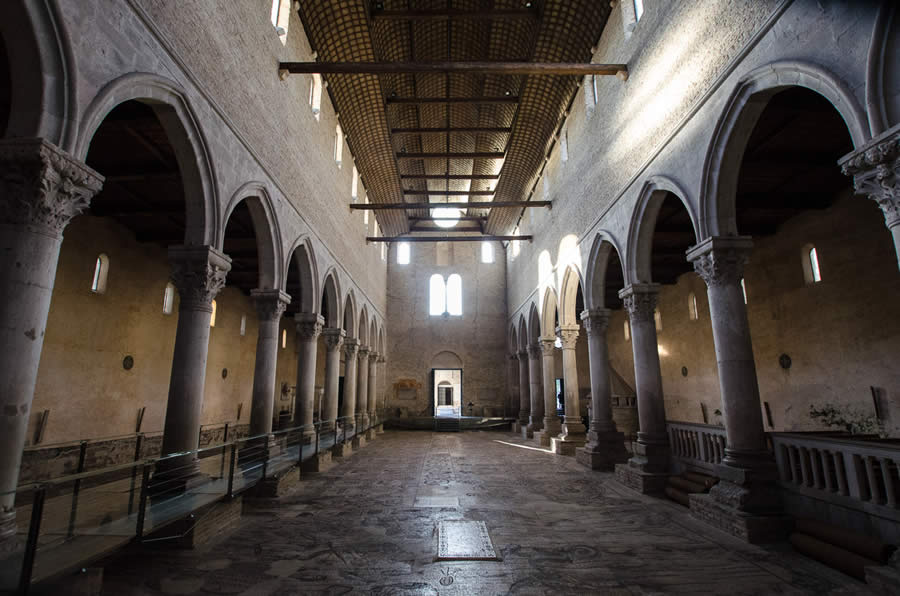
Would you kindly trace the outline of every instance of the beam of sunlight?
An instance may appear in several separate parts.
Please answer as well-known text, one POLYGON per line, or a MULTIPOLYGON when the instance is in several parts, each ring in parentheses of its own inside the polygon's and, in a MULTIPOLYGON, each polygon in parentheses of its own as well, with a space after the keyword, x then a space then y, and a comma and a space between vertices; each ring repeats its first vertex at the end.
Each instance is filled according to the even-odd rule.
POLYGON ((494 442, 514 447, 543 452, 546 453, 553 454, 552 450, 533 447, 507 442, 499 440, 494 440, 494 442))

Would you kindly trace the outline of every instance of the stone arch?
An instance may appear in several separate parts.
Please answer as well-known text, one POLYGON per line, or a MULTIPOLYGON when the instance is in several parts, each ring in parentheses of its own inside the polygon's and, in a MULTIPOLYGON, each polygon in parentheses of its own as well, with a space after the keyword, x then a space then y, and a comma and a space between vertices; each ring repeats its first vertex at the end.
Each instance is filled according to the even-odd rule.
POLYGON ((347 338, 357 338, 357 325, 356 314, 357 310, 355 294, 351 288, 348 292, 344 300, 343 313, 343 329, 345 330, 347 338))
POLYGON ((373 314, 370 320, 369 334, 370 344, 370 351, 379 352, 378 343, 378 328, 376 323, 376 319, 373 312, 373 314))
POLYGON ((528 318, 527 339, 526 346, 537 343, 541 336, 541 319, 538 308, 535 303, 532 303, 530 307, 528 318))
POLYGON ((185 244, 222 246, 222 227, 218 226, 219 203, 215 172, 207 148, 208 144, 196 116, 187 99, 185 91, 173 81, 157 75, 146 73, 131 73, 114 80, 102 88, 83 113, 73 151, 74 156, 82 161, 86 158, 91 139, 109 112, 122 103, 132 100, 144 103, 153 109, 174 149, 184 186, 186 209, 185 244))
POLYGON ((643 185, 630 223, 625 264, 625 285, 632 283, 648 283, 652 281, 650 270, 653 237, 660 208, 668 193, 675 195, 682 203, 690 218, 696 244, 700 238, 698 221, 692 205, 687 199, 687 195, 676 182, 665 176, 656 175, 649 178, 643 185))
POLYGON ((291 266, 296 266, 299 272, 300 290, 296 296, 292 296, 292 300, 299 302, 301 313, 318 313, 321 303, 316 298, 320 295, 317 285, 318 275, 315 255, 311 239, 307 236, 298 238, 288 253, 288 259, 284 266, 284 291, 288 282, 288 271, 291 266))
POLYGON ((283 260, 281 235, 270 196, 264 184, 260 182, 250 182, 241 186, 233 195, 225 211, 218 235, 222 240, 218 246, 221 250, 224 244, 225 230, 228 220, 234 210, 241 202, 245 202, 252 219, 259 258, 259 287, 265 289, 283 288, 285 281, 281 264, 283 260))
MULTIPOLYGON (((625 262, 621 256, 621 250, 612 235, 605 231, 601 231, 596 234, 590 251, 584 288, 585 308, 589 309, 600 308, 608 308, 612 305, 606 304, 607 272, 610 256, 614 252, 618 255, 620 264, 625 262)), ((625 274, 623 270, 623 279, 625 274)))
POLYGON ((714 236, 737 235, 735 200, 739 172, 747 142, 770 99, 777 93, 790 87, 804 87, 821 95, 830 102, 843 119, 851 136, 854 148, 858 148, 870 139, 866 115, 847 85, 835 75, 819 65, 797 61, 781 61, 762 66, 745 75, 737 84, 717 122, 704 162, 700 200, 701 226, 699 238, 714 236))
POLYGON ((515 322, 510 324, 508 335, 508 346, 510 353, 515 354, 519 350, 518 343, 517 335, 516 326, 515 322))
POLYGON ((441 351, 434 355, 431 360, 431 369, 463 369, 463 362, 459 355, 452 351, 441 351))
POLYGON ((326 273, 322 286, 321 307, 321 313, 325 318, 325 327, 330 328, 339 328, 341 320, 341 306, 340 297, 341 295, 339 282, 335 271, 332 269, 326 273))
POLYGON ((582 274, 574 264, 570 264, 566 269, 563 275, 560 290, 559 313, 559 321, 561 325, 575 325, 579 324, 579 317, 580 313, 576 312, 577 295, 580 288, 582 291, 582 297, 584 295, 582 274))
POLYGON ((527 349, 528 343, 528 329, 524 315, 520 315, 518 326, 518 345, 517 347, 518 351, 523 351, 527 349))
POLYGON ((378 351, 379 355, 383 358, 385 356, 386 352, 385 340, 384 325, 380 324, 378 332, 378 351))
POLYGON ((558 300, 556 292, 552 287, 547 287, 544 292, 540 314, 540 327, 542 337, 551 337, 556 335, 556 325, 559 318, 558 307, 558 300))
POLYGON ((367 305, 364 304, 361 309, 359 317, 359 323, 358 328, 359 330, 358 335, 361 347, 369 347, 368 318, 367 305))

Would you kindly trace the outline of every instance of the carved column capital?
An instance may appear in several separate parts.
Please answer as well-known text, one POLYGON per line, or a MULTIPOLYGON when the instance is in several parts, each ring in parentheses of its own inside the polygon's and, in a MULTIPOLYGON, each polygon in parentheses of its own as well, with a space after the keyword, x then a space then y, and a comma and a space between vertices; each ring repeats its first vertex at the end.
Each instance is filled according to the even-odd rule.
POLYGON ((512 353, 508 354, 508 360, 512 362, 518 362, 519 360, 519 355, 516 351, 512 353))
POLYGON ((372 364, 376 364, 380 361, 381 355, 375 351, 373 350, 374 351, 370 351, 368 356, 370 360, 370 365, 372 364))
POLYGON ((527 363, 528 357, 529 359, 529 354, 527 349, 520 351, 516 353, 517 358, 518 357, 520 364, 522 364, 527 363))
POLYGON ((352 359, 356 357, 359 346, 359 340, 355 338, 345 338, 343 344, 343 352, 346 360, 352 359))
POLYGON ((379 354, 378 357, 377 362, 380 363, 386 363, 386 358, 383 354, 379 354))
POLYGON ((280 290, 274 289, 267 290, 257 289, 251 290, 251 298, 257 311, 259 321, 278 321, 282 316, 287 306, 291 300, 291 296, 280 290))
POLYGON ((101 175, 67 153, 43 139, 31 138, 27 139, 7 139, 0 141, 0 224, 10 224, 32 226, 58 237, 71 219, 88 208, 91 200, 101 189, 104 179, 101 175))
POLYGON ((589 337, 596 336, 605 336, 608 328, 609 321, 611 314, 611 310, 604 308, 595 308, 582 311, 580 317, 583 325, 589 337))
POLYGON ((336 328, 326 328, 322 330, 322 335, 325 341, 326 348, 328 352, 334 352, 340 349, 344 341, 345 333, 342 329, 336 328))
POLYGON ((540 358, 542 351, 540 342, 536 342, 529 345, 527 349, 528 354, 531 359, 536 360, 540 358))
POLYGON ((541 352, 544 356, 552 356, 555 350, 556 336, 552 337, 541 337, 539 340, 539 344, 541 352))
POLYGON ((645 322, 653 322, 659 289, 659 284, 633 284, 626 287, 618 293, 619 297, 624 300, 624 306, 632 323, 645 322))
POLYGON ((687 259, 693 263, 695 270, 709 287, 739 285, 744 273, 744 267, 748 261, 753 245, 750 237, 742 236, 734 237, 710 237, 687 251, 687 259))
POLYGON ((299 313, 294 315, 297 333, 301 340, 316 340, 322 331, 325 323, 324 317, 313 313, 299 313))
POLYGON ((365 346, 361 345, 360 346, 358 350, 358 356, 361 360, 364 359, 368 359, 368 356, 370 351, 368 347, 369 346, 365 346))
POLYGON ((556 328, 557 335, 560 339, 563 350, 575 350, 577 339, 581 328, 577 325, 568 325, 566 326, 561 326, 556 328))
POLYGON ((179 293, 180 301, 180 309, 212 311, 211 302, 225 285, 226 274, 231 269, 231 260, 225 254, 210 246, 173 246, 168 248, 168 255, 172 268, 171 278, 179 293))
POLYGON ((844 175, 852 176, 856 192, 867 196, 876 202, 883 211, 887 227, 891 228, 900 225, 900 125, 897 125, 867 143, 839 160, 844 175))

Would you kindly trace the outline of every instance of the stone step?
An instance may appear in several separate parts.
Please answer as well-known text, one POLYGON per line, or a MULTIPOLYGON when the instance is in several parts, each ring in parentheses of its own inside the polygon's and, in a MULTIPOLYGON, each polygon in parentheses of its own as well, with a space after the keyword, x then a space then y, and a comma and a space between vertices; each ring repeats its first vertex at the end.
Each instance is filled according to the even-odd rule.
POLYGON ((704 484, 693 482, 682 476, 670 476, 667 483, 668 485, 686 493, 705 493, 708 489, 704 484))
POLYGON ((684 492, 679 489, 672 486, 667 486, 664 490, 665 493, 668 498, 688 508, 690 503, 688 494, 684 492))

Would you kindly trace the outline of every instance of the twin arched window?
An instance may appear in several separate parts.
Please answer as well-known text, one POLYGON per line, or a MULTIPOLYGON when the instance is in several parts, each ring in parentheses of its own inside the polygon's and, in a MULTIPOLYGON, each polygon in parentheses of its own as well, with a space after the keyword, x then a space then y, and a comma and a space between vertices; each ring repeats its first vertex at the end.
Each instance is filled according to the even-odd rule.
POLYGON ((439 274, 435 274, 431 276, 429 284, 429 315, 434 316, 449 315, 458 316, 462 316, 462 296, 461 277, 457 274, 451 274, 446 280, 439 274))

